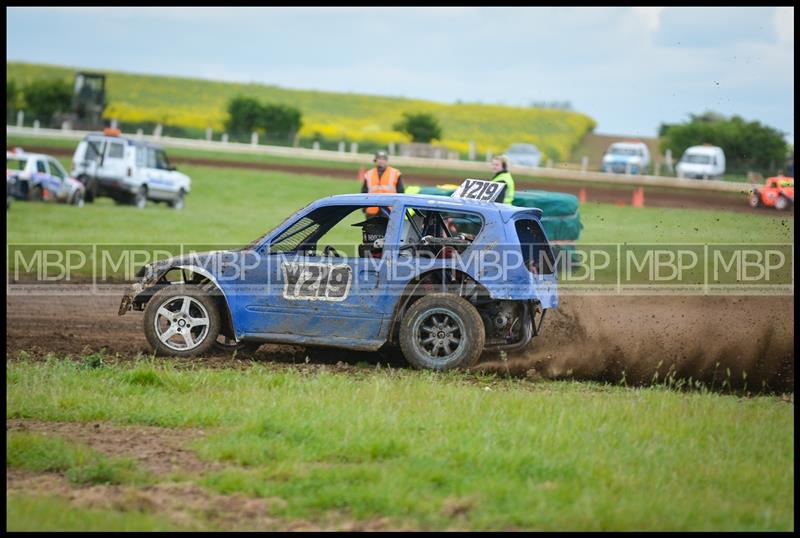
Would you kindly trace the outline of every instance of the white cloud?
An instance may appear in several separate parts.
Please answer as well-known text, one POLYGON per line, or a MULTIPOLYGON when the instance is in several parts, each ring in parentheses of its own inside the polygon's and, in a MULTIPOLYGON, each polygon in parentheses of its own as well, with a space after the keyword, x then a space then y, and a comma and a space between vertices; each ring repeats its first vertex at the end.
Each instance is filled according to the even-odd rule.
POLYGON ((794 7, 778 7, 775 12, 774 19, 777 35, 780 42, 784 44, 789 44, 793 45, 794 41, 794 7))

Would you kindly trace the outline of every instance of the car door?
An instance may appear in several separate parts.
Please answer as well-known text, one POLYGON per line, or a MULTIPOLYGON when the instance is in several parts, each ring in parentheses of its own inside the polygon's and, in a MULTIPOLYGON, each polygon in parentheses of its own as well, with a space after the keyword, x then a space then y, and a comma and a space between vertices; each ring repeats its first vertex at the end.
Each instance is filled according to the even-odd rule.
MULTIPOLYGON (((239 296, 242 328, 247 335, 291 335, 303 337, 329 338, 331 342, 355 343, 378 339, 388 308, 388 298, 381 293, 380 286, 385 279, 387 258, 382 251, 380 257, 350 251, 351 255, 335 256, 332 251, 326 253, 316 252, 324 246, 318 242, 323 215, 312 213, 294 221, 268 245, 264 245, 258 266, 248 274, 247 283, 251 291, 239 296)), ((361 208, 356 208, 362 220, 361 208)))
POLYGON ((98 170, 98 177, 107 182, 124 180, 127 174, 125 159, 125 143, 121 140, 109 140, 105 146, 102 163, 98 170))
POLYGON ((52 192, 58 200, 66 200, 69 193, 69 188, 66 182, 67 174, 59 162, 52 158, 48 158, 47 162, 50 172, 50 180, 52 184, 51 192, 52 192))

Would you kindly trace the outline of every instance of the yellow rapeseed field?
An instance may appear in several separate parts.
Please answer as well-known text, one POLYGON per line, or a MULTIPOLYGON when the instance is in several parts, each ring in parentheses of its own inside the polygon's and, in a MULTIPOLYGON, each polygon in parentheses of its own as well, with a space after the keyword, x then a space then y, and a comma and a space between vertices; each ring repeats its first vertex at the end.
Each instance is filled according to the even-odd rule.
MULTIPOLYGON (((238 95, 253 97, 265 102, 289 104, 300 109, 303 115, 302 137, 321 136, 330 141, 340 140, 377 143, 406 142, 408 138, 392 129, 404 112, 429 112, 437 117, 443 127, 443 140, 436 142, 464 154, 469 150, 469 142, 474 141, 478 152, 502 152, 512 143, 523 142, 536 144, 544 154, 556 160, 566 159, 586 134, 594 129, 596 122, 585 114, 570 111, 472 103, 447 104, 415 99, 305 90, 294 90, 271 85, 222 82, 209 80, 112 72, 107 72, 107 105, 104 116, 124 122, 154 122, 182 127, 224 129, 227 101, 238 95)), ((71 81, 78 68, 7 62, 7 77, 22 86, 30 81, 43 78, 59 78, 71 81)))

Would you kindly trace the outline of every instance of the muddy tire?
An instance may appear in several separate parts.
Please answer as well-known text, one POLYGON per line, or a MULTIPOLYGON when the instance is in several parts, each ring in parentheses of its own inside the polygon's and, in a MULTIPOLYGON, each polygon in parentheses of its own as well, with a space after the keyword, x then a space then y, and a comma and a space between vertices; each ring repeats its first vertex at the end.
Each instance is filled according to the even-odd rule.
POLYGON ((749 203, 750 207, 755 208, 760 207, 761 203, 760 195, 756 193, 752 193, 750 196, 749 203))
POLYGON ((203 355, 213 349, 220 331, 221 321, 216 302, 210 294, 196 286, 179 284, 167 286, 155 293, 147 304, 144 317, 144 329, 147 340, 154 351, 159 355, 178 356, 183 357, 203 355))
POLYGON ((454 295, 435 293, 426 296, 414 303, 405 314, 401 323, 399 338, 403 354, 410 364, 418 369, 448 370, 459 368, 468 368, 477 362, 484 348, 485 334, 483 322, 477 310, 467 300, 454 295))
POLYGON ((786 210, 789 204, 789 203, 788 199, 784 196, 780 195, 782 196, 779 196, 775 203, 775 208, 780 211, 786 210))

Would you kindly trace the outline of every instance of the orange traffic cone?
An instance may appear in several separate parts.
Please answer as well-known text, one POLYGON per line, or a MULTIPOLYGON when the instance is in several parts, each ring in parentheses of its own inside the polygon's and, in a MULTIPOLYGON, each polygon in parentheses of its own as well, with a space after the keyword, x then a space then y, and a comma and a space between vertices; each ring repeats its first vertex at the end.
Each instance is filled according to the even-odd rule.
POLYGON ((580 188, 578 195, 579 202, 582 204, 586 203, 586 192, 584 188, 580 188))
POLYGON ((643 186, 633 191, 631 205, 634 207, 644 207, 644 191, 643 186))

